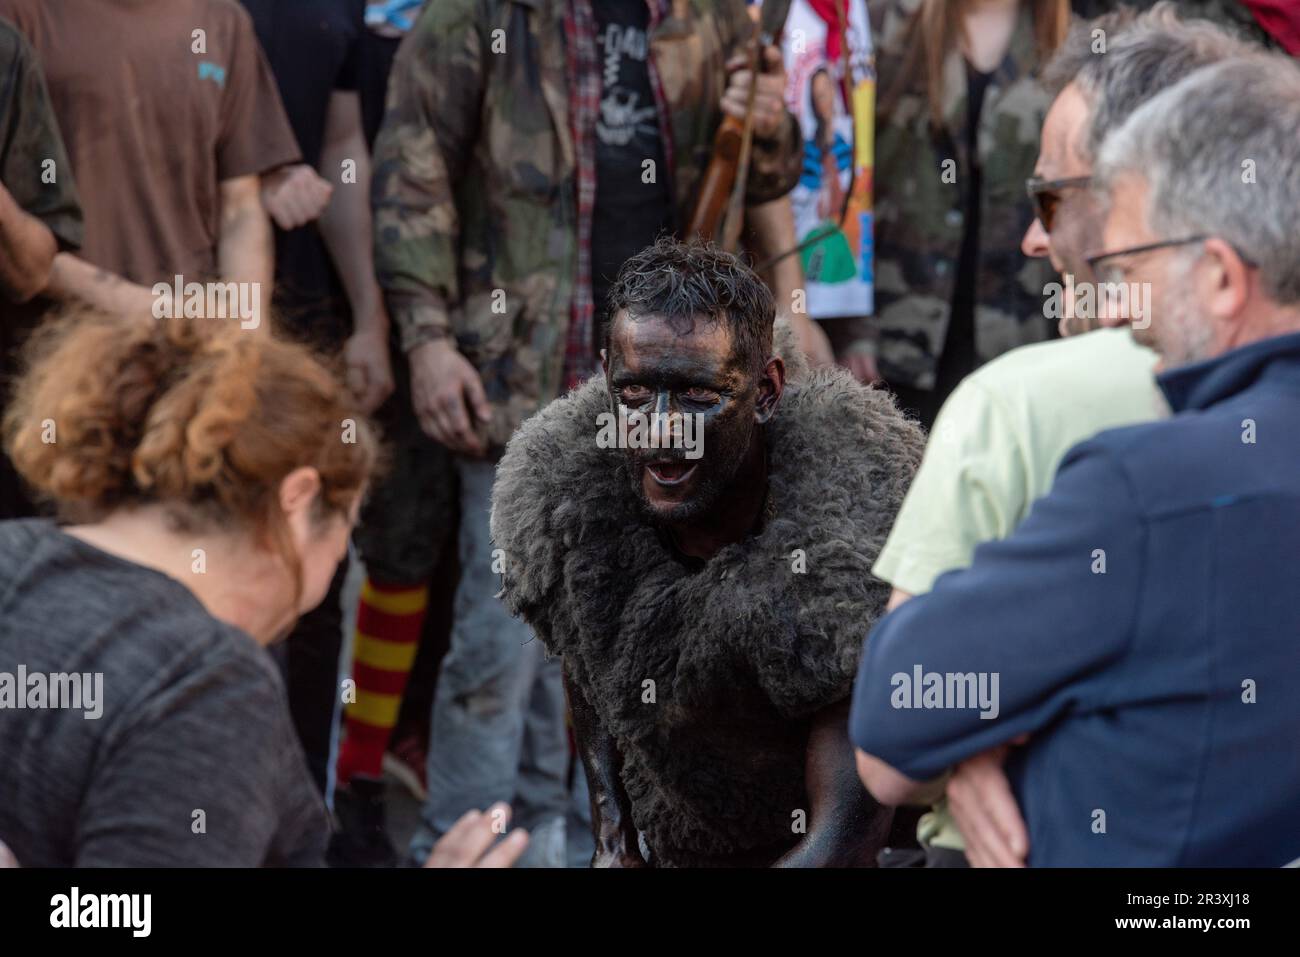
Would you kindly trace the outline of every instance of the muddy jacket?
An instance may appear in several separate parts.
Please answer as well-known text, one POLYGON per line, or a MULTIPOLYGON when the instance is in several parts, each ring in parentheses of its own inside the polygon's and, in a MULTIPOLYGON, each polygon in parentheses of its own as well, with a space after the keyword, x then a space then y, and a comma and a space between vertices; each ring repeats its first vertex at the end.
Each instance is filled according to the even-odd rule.
MULTIPOLYGON (((448 336, 479 371, 494 412, 489 440, 501 447, 520 422, 560 392, 577 254, 575 152, 570 126, 564 26, 565 0, 438 0, 427 5, 397 54, 390 82, 386 119, 375 148, 374 197, 377 272, 405 349, 448 336)), ((677 223, 685 222, 722 116, 719 104, 727 83, 725 61, 741 51, 752 30, 742 0, 673 0, 665 15, 649 34, 651 53, 667 102, 673 161, 669 174, 677 223)), ((756 141, 746 195, 751 203, 784 196, 799 178, 801 157, 796 120, 792 117, 775 141, 756 141)))
MULTIPOLYGON (((954 49, 945 62, 944 129, 933 130, 924 83, 905 89, 888 116, 877 121, 875 168, 876 199, 875 280, 877 347, 882 376, 892 383, 932 389, 951 314, 965 219, 966 189, 972 178, 972 160, 966 144, 967 84, 964 56, 954 49)), ((979 361, 986 361, 1016 346, 1045 338, 1051 329, 1043 314, 1043 288, 1055 276, 1047 261, 1025 259, 1019 246, 1033 215, 1024 187, 1037 161, 1041 125, 1051 99, 1034 77, 1037 58, 1029 7, 1025 4, 1007 56, 992 76, 983 101, 977 143, 982 179, 978 262, 975 284, 975 344, 979 361)), ((880 0, 871 4, 881 96, 887 97, 901 68, 911 15, 921 0, 880 0)))

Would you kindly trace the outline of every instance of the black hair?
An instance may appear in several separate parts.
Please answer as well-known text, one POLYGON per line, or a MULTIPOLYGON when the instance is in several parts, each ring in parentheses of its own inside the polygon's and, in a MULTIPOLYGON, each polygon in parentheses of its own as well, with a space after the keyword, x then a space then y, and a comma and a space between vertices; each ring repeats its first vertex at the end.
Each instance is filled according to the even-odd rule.
POLYGON ((612 320, 622 310, 631 321, 652 317, 665 319, 678 336, 690 334, 699 320, 726 325, 732 337, 733 353, 743 366, 757 372, 763 368, 772 351, 775 300, 769 289, 741 259, 711 243, 697 241, 683 242, 667 235, 625 261, 608 293, 604 343, 608 350, 612 320))

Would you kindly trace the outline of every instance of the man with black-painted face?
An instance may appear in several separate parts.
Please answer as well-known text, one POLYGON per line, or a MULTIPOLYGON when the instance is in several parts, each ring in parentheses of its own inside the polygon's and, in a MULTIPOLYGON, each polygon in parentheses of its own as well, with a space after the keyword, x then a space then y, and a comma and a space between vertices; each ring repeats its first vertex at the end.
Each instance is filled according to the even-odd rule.
POLYGON ((761 429, 775 411, 785 387, 785 361, 773 355, 763 364, 753 342, 734 343, 725 325, 700 323, 692 316, 636 315, 622 309, 611 327, 602 357, 611 406, 622 417, 641 415, 670 440, 628 450, 628 473, 647 518, 658 524, 683 558, 708 559, 725 543, 743 537, 760 516, 766 486, 767 462, 761 429))
POLYGON ((869 573, 918 461, 923 439, 886 393, 858 385, 844 369, 807 370, 787 329, 774 330, 774 298, 738 259, 715 248, 665 239, 628 260, 611 289, 603 372, 523 425, 501 461, 493 497, 492 530, 504 567, 504 600, 562 661, 578 740, 591 790, 597 866, 816 866, 872 864, 893 819, 857 785, 845 723, 849 689, 865 631, 883 611, 889 588, 869 573))

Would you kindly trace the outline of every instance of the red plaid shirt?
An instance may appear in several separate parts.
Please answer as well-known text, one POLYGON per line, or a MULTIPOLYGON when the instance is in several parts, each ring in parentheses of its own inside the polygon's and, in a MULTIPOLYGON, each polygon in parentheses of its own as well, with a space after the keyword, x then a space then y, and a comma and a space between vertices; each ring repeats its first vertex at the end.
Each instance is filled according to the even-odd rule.
MULTIPOLYGON (((591 252, 590 246, 596 194, 595 128, 601 97, 601 74, 596 41, 596 27, 591 0, 569 0, 565 21, 566 49, 568 62, 570 122, 576 157, 577 229, 577 259, 571 318, 566 339, 565 388, 573 388, 597 369, 593 330, 595 307, 592 292, 591 252)), ((653 55, 646 60, 654 98, 668 176, 673 168, 672 140, 668 108, 653 55)), ((649 8, 648 36, 668 13, 669 0, 646 0, 649 8)))

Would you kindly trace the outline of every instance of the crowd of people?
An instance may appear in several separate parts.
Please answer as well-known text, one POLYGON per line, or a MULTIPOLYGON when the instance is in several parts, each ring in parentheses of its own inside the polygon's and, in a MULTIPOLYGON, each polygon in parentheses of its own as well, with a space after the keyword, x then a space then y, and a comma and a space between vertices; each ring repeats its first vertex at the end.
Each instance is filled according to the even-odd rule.
POLYGON ((738 0, 534 0, 0 0, 0 412, 0 865, 453 866, 1282 866, 1299 858, 1300 604, 1287 561, 1300 514, 1300 109, 1300 3, 1278 0, 1071 4, 1061 0, 794 0, 822 20, 833 59, 809 74, 813 136, 800 121, 780 48, 755 42, 760 12, 738 0), (790 192, 810 180, 833 185, 818 217, 865 215, 871 314, 809 311, 801 272, 832 246, 797 236, 790 192), (691 235, 728 126, 745 130, 733 205, 743 212, 738 238, 691 235), (385 817, 398 782, 421 803, 419 827, 400 850, 385 817), (874 58, 875 116, 862 116, 849 60, 868 45, 874 58), (862 143, 874 150, 866 194, 838 178, 862 143), (835 115, 870 124, 847 145, 835 115), (608 419, 650 425, 603 440, 608 419))

